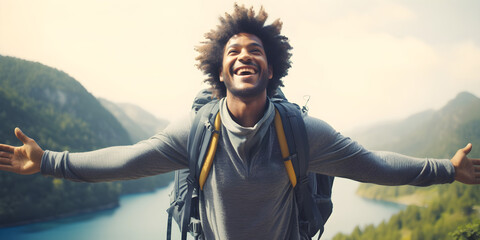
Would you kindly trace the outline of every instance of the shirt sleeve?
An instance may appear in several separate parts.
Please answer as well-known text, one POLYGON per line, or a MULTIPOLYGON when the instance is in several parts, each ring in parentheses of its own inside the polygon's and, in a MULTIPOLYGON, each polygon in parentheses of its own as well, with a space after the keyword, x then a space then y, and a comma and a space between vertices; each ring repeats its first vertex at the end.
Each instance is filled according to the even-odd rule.
POLYGON ((187 117, 179 121, 174 122, 161 132, 148 139, 129 146, 115 146, 88 152, 76 153, 47 151, 43 154, 41 164, 41 173, 44 175, 67 179, 75 181, 95 182, 134 179, 169 172, 179 169, 188 168, 187 159, 187 141, 191 123, 190 118, 187 117))
POLYGON ((347 137, 343 136, 324 121, 306 116, 305 121, 310 148, 310 154, 309 171, 326 175, 343 177, 362 182, 366 182, 384 185, 405 185, 426 186, 434 184, 450 183, 454 181, 454 167, 448 159, 416 158, 395 153, 390 152, 368 151, 359 144, 347 137))

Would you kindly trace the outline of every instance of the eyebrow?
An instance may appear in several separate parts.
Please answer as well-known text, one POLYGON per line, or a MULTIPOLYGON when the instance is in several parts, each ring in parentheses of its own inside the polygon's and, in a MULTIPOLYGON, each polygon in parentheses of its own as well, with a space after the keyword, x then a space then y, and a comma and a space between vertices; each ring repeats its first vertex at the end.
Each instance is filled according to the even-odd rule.
MULTIPOLYGON (((261 48, 264 49, 264 48, 261 44, 254 42, 247 45, 248 46, 256 46, 261 48)), ((232 48, 233 47, 237 47, 241 45, 239 44, 233 44, 229 45, 226 49, 232 48)))

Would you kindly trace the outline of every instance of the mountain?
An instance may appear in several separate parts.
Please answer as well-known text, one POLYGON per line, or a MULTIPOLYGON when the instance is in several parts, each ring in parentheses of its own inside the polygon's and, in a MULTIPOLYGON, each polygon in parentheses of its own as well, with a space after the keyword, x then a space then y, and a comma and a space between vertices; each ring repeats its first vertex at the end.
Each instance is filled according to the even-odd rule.
MULTIPOLYGON (((450 159, 455 154, 458 149, 462 148, 468 143, 472 143, 474 146, 469 156, 480 156, 480 147, 476 147, 480 142, 480 99, 472 94, 467 92, 461 92, 454 99, 450 101, 441 109, 436 111, 430 110, 413 115, 402 121, 394 122, 368 127, 350 134, 353 138, 368 149, 377 150, 386 150, 417 157, 445 158, 450 159)), ((426 188, 420 188, 411 186, 389 187, 381 186, 370 184, 361 184, 358 193, 364 197, 378 199, 401 202, 411 204, 423 205, 438 197, 439 188, 447 188, 444 186, 434 186, 426 188)))
POLYGON ((40 145, 52 150, 59 150, 84 151, 114 145, 123 145, 132 143, 129 136, 114 116, 109 112, 77 81, 65 73, 38 63, 26 61, 15 58, 0 56, 0 119, 2 123, 0 130, 0 136, 7 138, 2 140, 10 144, 17 143, 16 137, 12 133, 14 128, 18 126, 27 134, 34 138, 40 145))
MULTIPOLYGON (((350 136, 368 149, 377 150, 387 150, 420 157, 450 158, 460 148, 470 142, 475 143, 480 143, 480 99, 472 94, 467 92, 463 92, 458 94, 455 98, 447 103, 444 107, 437 111, 429 110, 415 114, 401 121, 385 123, 357 130, 347 134, 350 136)), ((480 148, 473 148, 471 155, 480 155, 480 148)))
MULTIPOLYGON (((370 225, 361 230, 358 226, 350 235, 339 234, 332 239, 336 240, 359 239, 436 239, 475 239, 473 238, 456 238, 469 231, 476 234, 480 234, 480 219, 478 213, 480 198, 480 185, 468 185, 457 183, 422 187, 404 186, 392 187, 369 184, 361 184, 357 192, 361 196, 373 199, 392 201, 408 204, 415 204, 393 216, 389 221, 384 222, 377 226, 370 225)), ((401 121, 385 123, 360 129, 348 134, 354 139, 369 149, 376 150, 387 150, 418 157, 451 158, 459 148, 463 148, 470 141, 474 147, 468 156, 475 157, 480 156, 480 99, 469 92, 461 92, 438 111, 430 110, 413 115, 401 121)))
POLYGON ((121 124, 127 131, 129 135, 133 142, 136 142, 147 139, 165 128, 168 124, 168 120, 159 119, 154 116, 150 113, 139 107, 133 104, 125 103, 114 103, 102 98, 98 98, 99 102, 118 119, 121 124))
MULTIPOLYGON (((13 132, 14 128, 18 126, 28 135, 36 140, 42 148, 57 151, 88 151, 115 145, 128 145, 133 143, 129 135, 115 116, 105 109, 95 97, 90 93, 78 82, 66 73, 39 63, 0 55, 0 142, 12 145, 20 145, 13 132)), ((0 227, 74 214, 81 212, 118 206, 118 199, 120 194, 133 192, 150 191, 160 186, 164 186, 171 181, 171 175, 160 175, 139 180, 120 182, 98 183, 80 183, 44 177, 39 174, 24 176, 0 171, 0 227)))

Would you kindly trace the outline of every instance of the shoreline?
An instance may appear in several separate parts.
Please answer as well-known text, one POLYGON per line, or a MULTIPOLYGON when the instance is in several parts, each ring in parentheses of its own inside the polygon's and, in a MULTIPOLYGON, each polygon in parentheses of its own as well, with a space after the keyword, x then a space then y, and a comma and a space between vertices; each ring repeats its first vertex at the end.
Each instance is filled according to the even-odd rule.
POLYGON ((414 194, 410 195, 406 195, 395 198, 380 198, 370 197, 363 194, 357 193, 355 194, 362 198, 370 200, 381 201, 398 204, 407 206, 412 205, 421 207, 425 207, 425 200, 417 195, 414 194))
POLYGON ((88 209, 77 210, 53 216, 50 216, 41 218, 33 219, 12 223, 0 224, 0 228, 5 228, 18 227, 26 225, 38 223, 43 222, 56 220, 68 217, 76 216, 77 215, 91 213, 101 211, 114 209, 120 206, 119 201, 115 201, 117 202, 114 202, 95 207, 87 208, 88 209))
POLYGON ((129 193, 130 192, 120 194, 116 200, 116 202, 113 202, 99 206, 87 208, 81 210, 77 210, 53 216, 44 217, 35 219, 32 219, 10 223, 0 224, 0 229, 7 228, 18 227, 31 224, 56 220, 69 217, 101 211, 114 209, 120 207, 120 198, 126 196, 138 194, 152 193, 161 189, 168 187, 171 183, 154 189, 144 189, 137 192, 133 192, 129 193))

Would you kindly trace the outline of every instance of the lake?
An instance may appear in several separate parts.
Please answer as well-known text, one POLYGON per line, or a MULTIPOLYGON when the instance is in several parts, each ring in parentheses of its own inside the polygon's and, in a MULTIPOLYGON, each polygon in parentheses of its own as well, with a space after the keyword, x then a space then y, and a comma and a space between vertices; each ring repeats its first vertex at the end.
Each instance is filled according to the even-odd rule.
MULTIPOLYGON (((58 239, 83 240, 101 239, 106 240, 138 239, 143 240, 165 239, 167 217, 166 210, 169 205, 169 196, 171 186, 150 193, 134 194, 121 197, 120 202, 120 207, 113 209, 50 221, 9 228, 0 228, 0 239, 5 240, 54 240, 58 239)), ((358 197, 355 193, 359 183, 344 179, 336 178, 333 193, 334 211, 325 227, 325 232, 322 239, 327 240, 331 238, 338 232, 349 233, 358 225, 377 224, 406 207, 402 205, 378 201, 368 200, 358 197)), ((180 234, 174 222, 173 239, 180 239, 180 234)))

